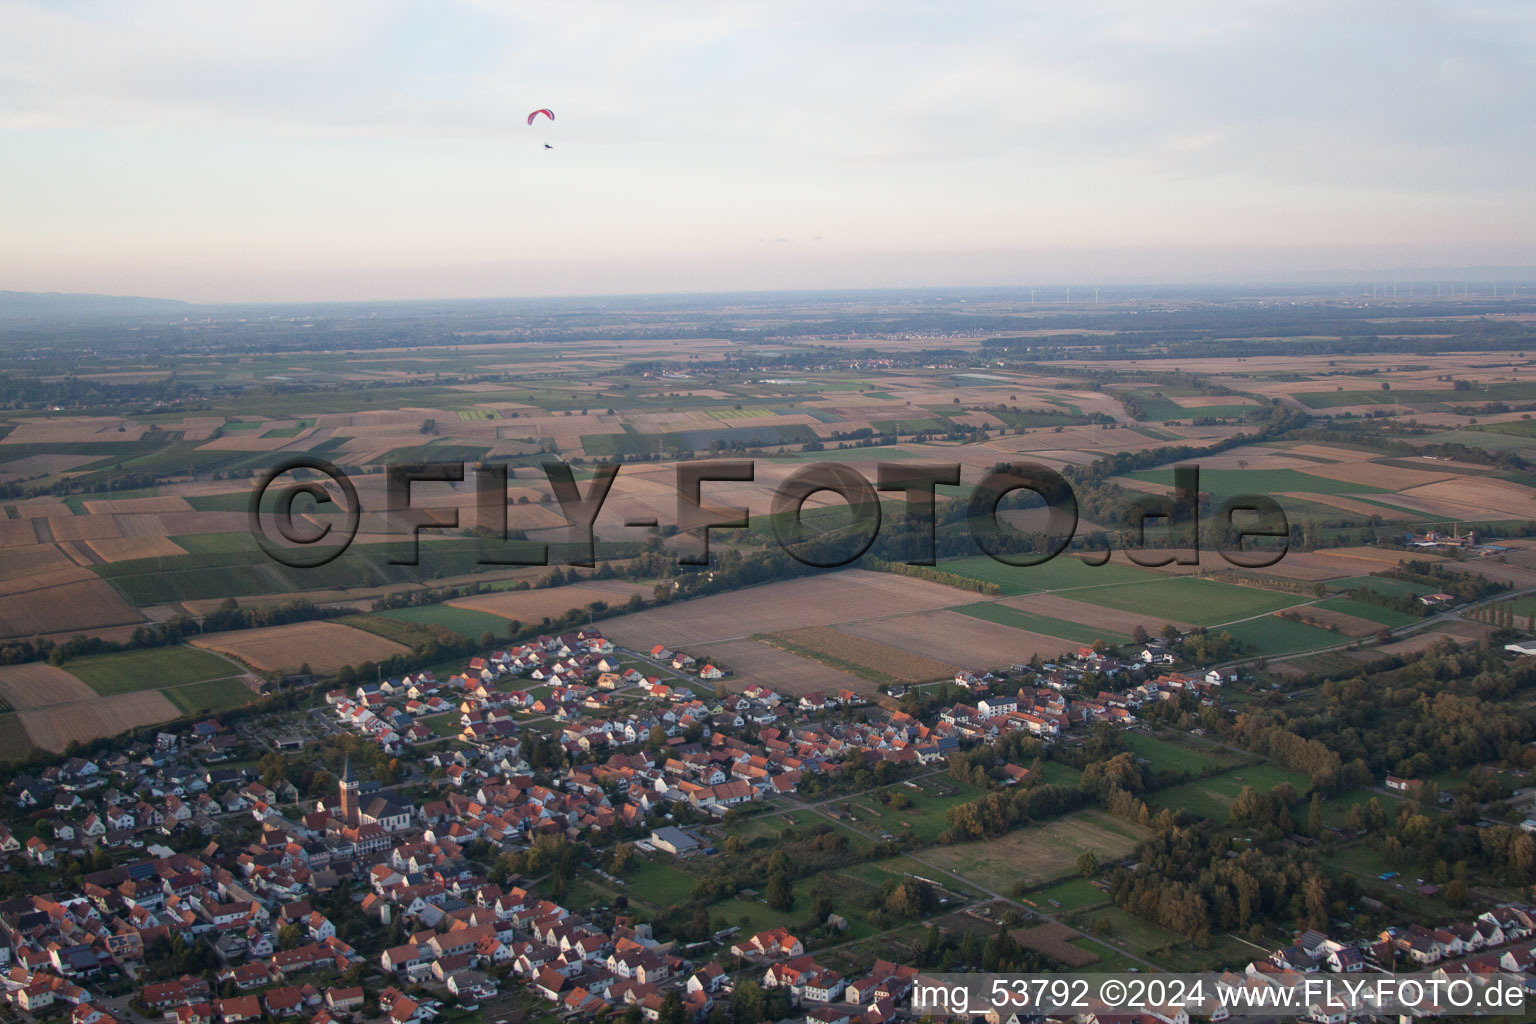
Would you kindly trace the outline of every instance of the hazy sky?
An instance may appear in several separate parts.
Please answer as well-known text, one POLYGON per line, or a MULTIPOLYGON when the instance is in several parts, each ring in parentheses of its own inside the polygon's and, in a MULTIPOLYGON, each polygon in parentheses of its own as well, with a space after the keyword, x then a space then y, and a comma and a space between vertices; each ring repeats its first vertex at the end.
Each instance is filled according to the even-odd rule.
POLYGON ((1318 268, 1536 263, 1532 112, 1536 96, 1536 5, 1412 2, 903 3, 894 0, 394 3, 0 2, 0 288, 148 294, 204 300, 469 296, 858 285, 1089 283, 1318 268), (526 113, 553 107, 558 121, 527 128, 526 113))

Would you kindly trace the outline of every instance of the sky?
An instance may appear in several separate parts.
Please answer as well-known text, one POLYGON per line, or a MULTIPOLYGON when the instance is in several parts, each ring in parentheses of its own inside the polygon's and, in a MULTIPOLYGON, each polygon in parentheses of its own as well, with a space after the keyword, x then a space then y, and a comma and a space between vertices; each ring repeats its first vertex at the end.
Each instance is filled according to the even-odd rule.
POLYGON ((1536 4, 1467 2, 962 2, 743 0, 715 3, 484 0, 218 3, 0 2, 0 289, 143 294, 203 301, 347 300, 832 287, 1100 283, 1251 277, 1310 270, 1536 264, 1536 191, 1531 187, 1536 87, 1536 4), (527 127, 525 114, 543 106, 557 119, 527 127))

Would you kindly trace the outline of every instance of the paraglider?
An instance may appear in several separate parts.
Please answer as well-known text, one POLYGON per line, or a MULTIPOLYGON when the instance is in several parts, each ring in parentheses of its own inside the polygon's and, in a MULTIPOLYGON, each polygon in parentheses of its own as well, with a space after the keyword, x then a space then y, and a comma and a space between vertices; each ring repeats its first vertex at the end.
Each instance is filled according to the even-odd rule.
MULTIPOLYGON (((548 118, 551 123, 554 119, 554 115, 552 111, 546 108, 540 108, 529 113, 527 117, 527 125, 532 126, 537 116, 541 114, 548 118)), ((552 150, 553 146, 546 141, 543 145, 544 150, 552 150)))

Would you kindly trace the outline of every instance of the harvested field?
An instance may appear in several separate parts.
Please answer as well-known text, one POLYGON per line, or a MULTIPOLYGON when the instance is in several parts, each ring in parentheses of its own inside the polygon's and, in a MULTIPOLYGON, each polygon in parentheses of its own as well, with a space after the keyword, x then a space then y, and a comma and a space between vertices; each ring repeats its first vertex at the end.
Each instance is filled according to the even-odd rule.
POLYGON ((1335 629, 1342 635, 1353 637, 1370 636, 1384 628, 1382 624, 1349 614, 1311 606, 1294 609, 1301 621, 1325 629, 1335 629))
POLYGON ((1506 583, 1517 589, 1521 589, 1536 586, 1536 569, 1511 564, 1499 563, 1484 559, 1475 561, 1446 563, 1443 567, 1449 572, 1478 576, 1491 581, 1506 583))
POLYGON ((870 680, 831 668, 817 661, 797 655, 765 643, 749 640, 730 640, 691 648, 688 653, 702 660, 713 661, 729 669, 733 673, 726 681, 728 687, 738 692, 754 684, 765 686, 785 694, 797 696, 814 691, 833 693, 844 688, 871 695, 876 689, 870 680))
POLYGON ((89 633, 101 627, 143 622, 143 617, 123 600, 105 580, 96 579, 65 583, 42 590, 0 597, 0 637, 20 637, 67 632, 89 633))
POLYGON ((84 506, 87 511, 93 514, 150 514, 188 512, 194 510, 185 498, 177 496, 153 496, 148 497, 85 501, 84 506))
POLYGON ((1192 628, 1190 624, 1153 615, 1124 612, 1052 594, 1034 594, 1002 599, 998 603, 1029 613, 1074 622, 1095 629, 1105 629, 1129 635, 1136 624, 1140 624, 1151 634, 1156 635, 1169 623, 1184 632, 1192 628))
MULTIPOLYGON (((70 568, 72 564, 68 557, 53 544, 39 544, 34 541, 7 548, 4 558, 0 558, 0 581, 36 577, 58 570, 70 568)), ((29 534, 31 530, 31 521, 0 521, 6 524, 15 523, 25 526, 29 534)), ((71 578, 86 578, 82 574, 74 573, 71 578)), ((10 588, 0 588, 0 592, 10 592, 10 588)))
POLYGON ((186 550, 166 537, 123 537, 88 541, 85 545, 105 563, 156 557, 166 557, 187 554, 186 550))
POLYGON ((1399 491, 1443 481, 1460 481, 1465 479, 1453 473, 1446 472, 1412 469, 1366 461, 1354 461, 1333 465, 1321 465, 1311 468, 1307 471, 1316 476, 1395 491, 1399 491))
POLYGON ((1466 510, 1460 514, 1469 517, 1487 518, 1493 516, 1527 519, 1536 518, 1536 490, 1513 482, 1489 478, 1462 477, 1405 490, 1401 496, 1422 502, 1426 499, 1466 510))
POLYGON ((1010 935, 1020 946, 1040 953, 1068 967, 1083 967, 1098 961, 1099 957, 1091 951, 1072 945, 1072 940, 1078 938, 1078 933, 1060 922, 1048 922, 1034 927, 1015 930, 1010 935))
POLYGON ((975 598, 973 594, 915 578, 853 569, 814 577, 786 581, 669 605, 616 618, 604 624, 604 633, 623 646, 644 649, 658 643, 679 647, 818 625, 834 625, 863 619, 940 608, 975 598))
POLYGON ((19 715, 34 745, 59 753, 72 741, 86 742, 101 737, 114 735, 127 730, 172 720, 181 714, 160 691, 140 691, 52 709, 20 712, 19 715))
POLYGON ((1382 655, 1402 655, 1420 652, 1431 647, 1440 640, 1449 639, 1463 645, 1477 640, 1491 630, 1489 626, 1462 620, 1411 634, 1403 639, 1382 645, 1373 651, 1382 655))
POLYGON ((937 610, 843 624, 838 631, 891 646, 914 655, 932 658, 973 671, 991 669, 1003 665, 1027 662, 1036 654, 1047 661, 1079 645, 1064 639, 995 623, 953 611, 937 610))
POLYGON ((328 674, 344 666, 385 659, 393 655, 410 653, 405 646, 367 632, 331 622, 303 622, 293 624, 209 635, 191 641, 192 645, 232 656, 260 671, 296 671, 306 662, 315 673, 328 674))
POLYGON ((0 519, 0 548, 8 548, 35 546, 37 542, 36 533, 30 520, 20 519, 16 520, 0 519))
POLYGON ((582 582, 554 588, 484 594, 450 600, 446 603, 453 607, 493 614, 509 620, 514 619, 527 623, 537 623, 545 617, 555 618, 569 611, 602 601, 613 607, 623 606, 634 594, 647 598, 651 597, 652 587, 619 581, 582 582))
POLYGON ((82 515, 84 516, 56 517, 48 520, 55 541, 64 542, 115 538, 122 536, 117 524, 112 517, 103 515, 82 515))
POLYGON ((64 473, 74 468, 97 460, 96 456, 86 455, 45 454, 34 455, 0 464, 0 471, 19 479, 28 479, 44 476, 64 473))
POLYGON ((1377 516, 1387 521, 1413 518, 1408 512, 1342 496, 1300 491, 1281 492, 1280 496, 1293 498, 1340 509, 1340 510, 1366 516, 1377 516))
POLYGON ((86 684, 73 675, 61 669, 39 662, 0 667, 0 697, 15 710, 22 711, 97 699, 97 694, 86 684))
POLYGON ((1442 561, 1444 556, 1416 551, 1410 552, 1369 546, 1331 548, 1325 552, 1317 552, 1332 557, 1359 562, 1370 562, 1380 566, 1394 567, 1409 560, 1426 561, 1442 561))
POLYGON ((801 653, 866 677, 875 682, 912 684, 950 678, 955 674, 956 666, 911 654, 878 642, 851 635, 830 627, 812 626, 770 634, 765 638, 767 643, 785 646, 790 653, 801 653))

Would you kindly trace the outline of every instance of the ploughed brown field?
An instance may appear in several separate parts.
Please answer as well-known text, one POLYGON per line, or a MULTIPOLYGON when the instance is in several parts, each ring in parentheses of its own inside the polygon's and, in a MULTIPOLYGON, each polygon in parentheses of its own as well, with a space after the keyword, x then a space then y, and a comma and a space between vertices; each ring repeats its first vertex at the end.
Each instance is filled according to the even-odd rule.
POLYGON ((732 671, 726 682, 729 688, 738 692, 754 684, 764 686, 783 694, 798 696, 817 691, 831 695, 844 688, 867 695, 875 693, 876 684, 868 679, 835 669, 815 660, 797 655, 762 642, 751 640, 731 640, 691 647, 686 652, 702 661, 713 662, 732 671))
POLYGON ((877 682, 910 683, 930 682, 952 677, 956 670, 955 666, 926 657, 916 656, 877 642, 851 635, 830 627, 813 626, 778 632, 763 637, 766 643, 785 646, 793 653, 802 651, 812 657, 825 660, 834 667, 844 667, 868 676, 877 682))
POLYGON ((1080 645, 1063 639, 994 623, 953 611, 937 610, 838 625, 838 630, 851 636, 884 644, 912 655, 930 658, 973 671, 982 671, 1013 663, 1027 663, 1035 654, 1047 661, 1080 645))
POLYGON ((1294 610, 1302 621, 1324 628, 1336 627, 1341 634, 1352 637, 1372 636, 1383 628, 1381 624, 1359 617, 1336 611, 1310 606, 1303 606, 1294 610))
POLYGON ((31 591, 0 596, 0 637, 30 637, 38 635, 76 632, 99 634, 101 628, 144 621, 143 616, 125 602, 106 581, 71 563, 72 568, 91 577, 31 591))
POLYGON ((646 649, 658 643, 675 648, 811 626, 831 625, 948 606, 974 599, 974 595, 935 583, 908 577, 852 569, 830 574, 775 583, 654 608, 609 620, 603 626, 604 633, 617 643, 633 649, 646 649))
POLYGON ((86 742, 99 737, 115 735, 126 730, 173 720, 182 714, 159 690, 147 690, 102 698, 93 696, 92 701, 41 710, 19 712, 19 717, 35 746, 56 752, 61 751, 72 741, 86 742))
POLYGON ((1071 940, 1080 937, 1071 928, 1058 922, 1049 922, 1032 927, 1014 930, 1010 936, 1023 947, 1040 953, 1069 967, 1081 967, 1095 962, 1100 958, 1095 954, 1072 944, 1071 940))
POLYGON ((15 710, 23 711, 98 699, 95 691, 75 676, 62 669, 39 662, 0 666, 0 697, 15 710))
POLYGON ((386 659, 396 654, 410 653, 405 646, 362 630, 331 622, 304 622, 257 629, 214 634, 191 640, 192 645, 232 656, 260 671, 298 671, 306 662, 315 673, 325 674, 334 672, 345 666, 386 659))

